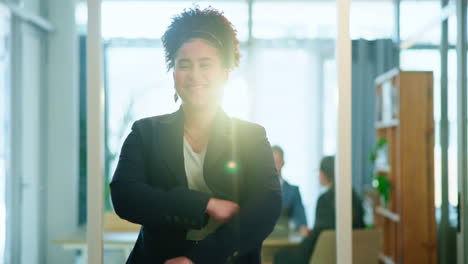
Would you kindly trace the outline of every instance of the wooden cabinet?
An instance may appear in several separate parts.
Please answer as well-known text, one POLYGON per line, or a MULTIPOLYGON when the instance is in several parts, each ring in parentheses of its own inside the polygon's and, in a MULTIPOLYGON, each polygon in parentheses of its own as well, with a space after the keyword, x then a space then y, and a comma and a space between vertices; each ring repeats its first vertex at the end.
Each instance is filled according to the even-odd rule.
POLYGON ((387 145, 378 152, 374 167, 375 173, 386 176, 390 182, 391 188, 389 200, 386 205, 380 203, 375 209, 375 225, 383 230, 383 243, 380 257, 381 263, 430 264, 437 264, 437 238, 435 218, 434 191, 434 131, 433 108, 433 72, 420 72, 392 70, 376 78, 375 119, 375 126, 378 139, 386 139, 387 145))

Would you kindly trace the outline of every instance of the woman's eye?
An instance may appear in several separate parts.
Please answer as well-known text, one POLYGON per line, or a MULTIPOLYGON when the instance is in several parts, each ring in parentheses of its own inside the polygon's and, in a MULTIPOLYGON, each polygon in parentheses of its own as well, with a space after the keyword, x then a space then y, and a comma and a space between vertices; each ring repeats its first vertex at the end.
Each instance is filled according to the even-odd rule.
POLYGON ((201 64, 201 68, 205 69, 210 67, 212 65, 208 64, 201 64))

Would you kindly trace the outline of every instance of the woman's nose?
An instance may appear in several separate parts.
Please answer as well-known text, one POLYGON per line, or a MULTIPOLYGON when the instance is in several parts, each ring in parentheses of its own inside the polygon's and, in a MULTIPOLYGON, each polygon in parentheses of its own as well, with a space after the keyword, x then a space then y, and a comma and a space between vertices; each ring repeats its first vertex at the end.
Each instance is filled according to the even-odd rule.
POLYGON ((196 82, 202 79, 202 73, 199 67, 197 66, 194 67, 193 66, 190 72, 190 79, 195 82, 196 82))

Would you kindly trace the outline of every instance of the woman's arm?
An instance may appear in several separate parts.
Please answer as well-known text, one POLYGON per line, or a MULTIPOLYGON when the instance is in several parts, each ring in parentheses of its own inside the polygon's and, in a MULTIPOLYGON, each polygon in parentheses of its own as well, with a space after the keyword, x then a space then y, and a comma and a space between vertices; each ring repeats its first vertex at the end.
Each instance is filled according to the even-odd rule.
MULTIPOLYGON (((202 227, 207 224, 208 216, 205 212, 208 201, 211 197, 207 194, 181 187, 168 191, 152 187, 146 183, 145 177, 145 162, 142 137, 138 132, 142 121, 138 121, 132 126, 132 130, 124 142, 117 167, 110 185, 112 201, 116 213, 122 218, 134 223, 151 226, 157 224, 175 225, 187 228, 197 229, 202 227)), ((158 175, 152 175, 154 178, 158 175)))
POLYGON ((227 258, 242 255, 256 248, 261 247, 262 242, 272 231, 281 211, 281 190, 272 155, 271 147, 266 137, 265 130, 258 126, 254 126, 249 133, 243 134, 242 144, 244 149, 243 154, 246 155, 245 159, 248 165, 245 177, 246 181, 241 191, 247 198, 240 206, 239 214, 237 214, 214 233, 198 243, 191 251, 187 253, 187 257, 196 263, 205 264, 225 263, 227 258))

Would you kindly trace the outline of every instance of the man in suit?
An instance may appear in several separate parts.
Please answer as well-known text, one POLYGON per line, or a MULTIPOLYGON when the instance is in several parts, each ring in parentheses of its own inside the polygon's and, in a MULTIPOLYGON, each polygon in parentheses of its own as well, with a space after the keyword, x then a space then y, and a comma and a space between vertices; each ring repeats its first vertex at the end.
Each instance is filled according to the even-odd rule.
POLYGON ((298 186, 292 185, 282 178, 282 169, 284 165, 284 152, 281 147, 276 145, 272 147, 273 155, 275 161, 275 165, 278 172, 280 178, 282 191, 283 195, 282 203, 283 211, 283 217, 287 217, 294 225, 295 231, 299 231, 301 235, 306 236, 308 233, 308 231, 305 213, 301 197, 298 186))
MULTIPOLYGON (((320 181, 321 185, 327 188, 327 191, 320 196, 317 203, 314 227, 310 233, 301 243, 299 247, 280 251, 275 255, 274 264, 308 264, 315 247, 317 241, 322 231, 331 229, 335 229, 335 204, 334 171, 335 165, 333 156, 327 156, 322 159, 320 165, 320 181)), ((353 229, 364 228, 364 211, 362 206, 362 202, 358 195, 353 190, 352 195, 352 218, 353 229)))

